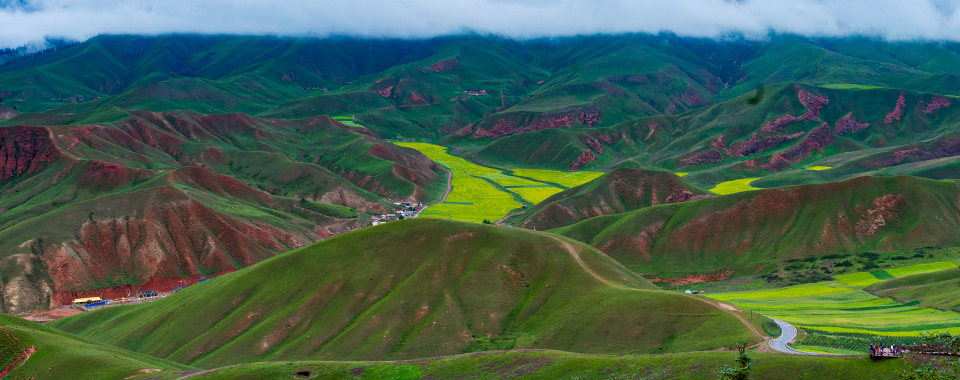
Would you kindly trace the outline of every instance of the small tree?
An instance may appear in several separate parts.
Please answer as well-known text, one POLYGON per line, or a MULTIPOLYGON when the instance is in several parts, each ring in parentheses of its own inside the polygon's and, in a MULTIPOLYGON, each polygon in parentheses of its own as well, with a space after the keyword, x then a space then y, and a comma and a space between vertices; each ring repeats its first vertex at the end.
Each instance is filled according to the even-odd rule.
POLYGON ((491 224, 490 220, 486 219, 485 219, 481 222, 484 224, 491 224))
MULTIPOLYGON (((911 370, 897 372, 900 379, 905 380, 954 380, 960 377, 960 359, 956 359, 952 361, 948 362, 944 359, 939 359, 940 369, 930 363, 926 363, 911 370)), ((951 336, 949 332, 943 333, 936 332, 932 333, 921 333, 920 336, 925 340, 932 343, 943 343, 949 351, 956 353, 960 348, 960 336, 951 336)))
POLYGON ((750 372, 752 369, 752 358, 746 354, 747 340, 743 339, 738 342, 737 346, 739 354, 736 360, 736 366, 732 367, 726 364, 719 374, 719 380, 746 380, 750 379, 750 372))

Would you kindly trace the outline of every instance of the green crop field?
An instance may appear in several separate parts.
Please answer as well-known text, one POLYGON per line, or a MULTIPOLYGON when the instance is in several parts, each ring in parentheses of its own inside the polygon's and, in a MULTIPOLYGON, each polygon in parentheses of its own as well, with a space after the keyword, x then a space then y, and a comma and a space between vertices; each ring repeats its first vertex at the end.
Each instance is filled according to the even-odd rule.
POLYGON ((890 269, 886 270, 885 272, 896 278, 904 277, 917 274, 929 273, 958 267, 957 263, 946 261, 940 262, 926 264, 922 264, 905 267, 890 269))
POLYGON ((551 196, 562 191, 563 190, 555 187, 513 187, 508 190, 519 195, 527 201, 534 204, 537 204, 545 200, 551 196))
POLYGON ((496 169, 475 164, 465 159, 447 153, 446 148, 438 145, 423 143, 408 143, 398 142, 397 145, 418 150, 439 164, 449 169, 453 175, 452 185, 453 189, 444 203, 428 207, 420 216, 445 218, 462 221, 479 222, 486 220, 495 221, 506 215, 512 210, 523 207, 514 197, 514 193, 534 205, 563 190, 547 183, 554 183, 564 186, 576 186, 596 178, 603 174, 594 172, 564 172, 548 170, 522 169, 514 169, 512 175, 496 169), (497 186, 510 190, 504 192, 497 186), (538 181, 527 179, 533 178, 538 181))
POLYGON ((761 178, 757 177, 758 178, 747 178, 723 182, 721 182, 709 190, 715 194, 724 195, 753 190, 759 189, 751 186, 750 183, 761 178))
POLYGON ((601 172, 567 172, 550 170, 532 169, 512 169, 513 175, 530 178, 535 180, 554 183, 567 187, 575 187, 591 181, 605 174, 601 172))
POLYGON ((834 293, 847 291, 847 289, 839 287, 823 285, 824 284, 809 284, 794 286, 771 290, 767 290, 751 292, 740 292, 711 294, 712 298, 725 301, 737 299, 744 299, 745 297, 749 299, 775 299, 825 295, 834 293))
MULTIPOLYGON (((887 298, 878 297, 864 291, 861 284, 869 282, 865 276, 869 275, 878 282, 870 273, 862 272, 844 276, 845 282, 834 281, 794 286, 772 290, 709 294, 709 297, 731 303, 746 309, 754 310, 765 316, 784 320, 798 326, 826 332, 871 334, 881 336, 893 336, 910 337, 926 331, 948 331, 954 334, 960 333, 960 314, 915 306, 916 303, 903 304, 887 298)), ((902 268, 903 274, 946 265, 939 263, 902 268)))
POLYGON ((364 126, 357 123, 356 124, 356 120, 352 117, 346 116, 335 116, 331 118, 343 124, 351 127, 364 128, 366 128, 364 126))
POLYGON ((848 285, 857 286, 868 286, 875 283, 881 281, 869 272, 857 272, 848 274, 833 276, 838 280, 848 285))
POLYGON ((831 169, 833 167, 825 166, 812 166, 807 168, 804 170, 818 171, 831 169))
POLYGON ((958 267, 956 263, 948 261, 914 265, 882 271, 866 272, 860 272, 834 276, 836 279, 848 285, 857 286, 869 286, 880 281, 909 276, 919 274, 935 272, 958 267))
POLYGON ((863 290, 880 297, 887 297, 905 303, 917 304, 919 306, 960 312, 960 287, 957 286, 960 279, 960 267, 940 271, 914 275, 877 283, 863 290))

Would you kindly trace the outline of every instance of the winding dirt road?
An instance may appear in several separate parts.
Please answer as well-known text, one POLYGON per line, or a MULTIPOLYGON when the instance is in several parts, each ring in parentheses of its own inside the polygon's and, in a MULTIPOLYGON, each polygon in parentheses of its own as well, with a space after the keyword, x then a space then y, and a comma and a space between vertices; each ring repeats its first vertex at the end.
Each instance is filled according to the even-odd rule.
POLYGON ((549 236, 553 239, 560 243, 570 254, 585 271, 593 277, 607 285, 618 288, 623 289, 630 289, 623 286, 612 283, 600 276, 590 268, 589 268, 576 251, 575 247, 574 247, 566 241, 554 236, 549 236))
MULTIPOLYGON (((445 202, 450 193, 452 189, 452 181, 453 175, 451 171, 445 168, 442 168, 448 173, 447 186, 446 191, 441 200, 435 204, 441 203, 445 202)), ((420 214, 430 206, 429 204, 421 209, 416 213, 415 217, 419 217, 420 214)))

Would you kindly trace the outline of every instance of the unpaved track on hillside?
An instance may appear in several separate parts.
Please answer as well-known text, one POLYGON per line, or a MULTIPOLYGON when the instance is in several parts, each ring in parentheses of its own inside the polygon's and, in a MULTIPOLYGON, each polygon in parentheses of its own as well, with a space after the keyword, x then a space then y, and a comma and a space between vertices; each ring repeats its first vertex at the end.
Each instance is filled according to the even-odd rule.
POLYGON ((443 197, 439 203, 445 202, 448 196, 452 189, 452 180, 453 176, 452 172, 448 169, 444 168, 444 170, 448 173, 447 186, 446 191, 443 197))
POLYGON ((525 213, 525 211, 521 211, 521 212, 514 214, 509 214, 505 216, 493 224, 499 225, 508 218, 512 216, 516 216, 525 213))
POLYGON ((570 254, 577 262, 580 266, 592 276, 598 280, 610 286, 623 289, 630 289, 623 286, 612 283, 600 276, 590 268, 586 264, 581 258, 574 247, 570 244, 562 239, 554 236, 549 236, 553 239, 560 243, 570 254))
MULTIPOLYGON (((574 246, 560 238, 548 235, 553 239, 559 242, 570 254, 585 271, 598 280, 610 286, 622 289, 634 289, 612 283, 600 276, 590 268, 586 264, 580 257, 574 246)), ((717 302, 712 302, 702 298, 682 293, 681 295, 704 302, 716 308, 737 318, 755 334, 762 339, 766 341, 766 337, 762 334, 745 319, 733 311, 737 310, 733 306, 717 302)))
POLYGON ((724 311, 740 320, 743 324, 747 326, 753 333, 765 340, 767 338, 762 334, 751 324, 744 318, 735 312, 736 308, 731 305, 719 302, 715 302, 683 293, 680 293, 687 297, 699 300, 714 306, 719 309, 724 311))

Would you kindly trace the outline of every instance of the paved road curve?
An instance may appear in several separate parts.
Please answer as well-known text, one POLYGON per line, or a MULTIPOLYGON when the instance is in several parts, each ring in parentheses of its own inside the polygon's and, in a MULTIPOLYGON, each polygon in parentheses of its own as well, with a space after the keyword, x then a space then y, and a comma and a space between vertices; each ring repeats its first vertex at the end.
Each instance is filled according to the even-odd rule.
POLYGON ((792 325, 786 322, 775 319, 771 319, 780 327, 782 332, 780 336, 770 342, 770 346, 777 351, 790 354, 807 355, 818 355, 817 353, 805 352, 794 349, 786 345, 795 338, 797 334, 796 328, 792 325))

